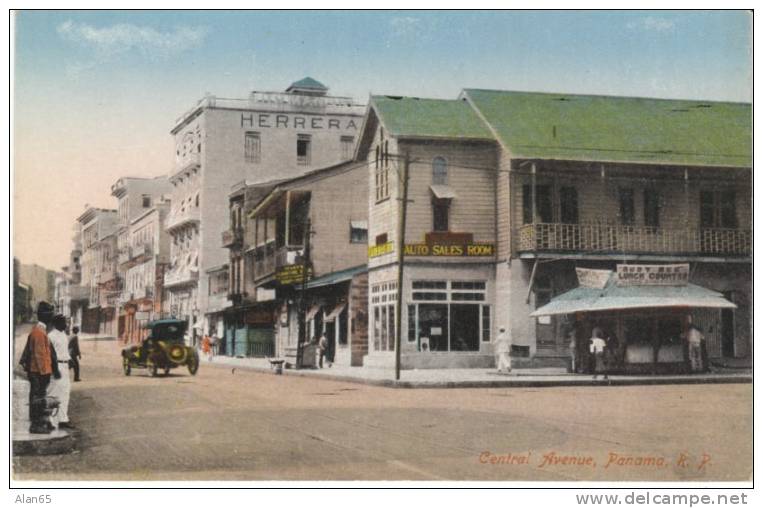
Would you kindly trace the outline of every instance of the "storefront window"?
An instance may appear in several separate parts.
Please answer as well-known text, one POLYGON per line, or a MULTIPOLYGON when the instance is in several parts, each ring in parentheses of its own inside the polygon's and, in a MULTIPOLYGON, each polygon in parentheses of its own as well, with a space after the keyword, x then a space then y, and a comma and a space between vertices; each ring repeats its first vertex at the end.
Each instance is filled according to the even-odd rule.
POLYGON ((482 281, 413 281, 411 300, 418 303, 408 306, 408 342, 415 342, 418 338, 418 349, 423 352, 460 352, 479 351, 480 340, 490 341, 490 306, 477 303, 486 300, 486 283, 482 281))
POLYGON ((397 286, 397 282, 389 282, 385 283, 375 284, 371 287, 371 306, 373 309, 373 331, 374 335, 373 342, 375 351, 394 351, 395 341, 395 306, 397 286))
POLYGON ((444 304, 420 304, 418 307, 418 315, 421 333, 420 339, 422 351, 448 351, 448 305, 444 304))

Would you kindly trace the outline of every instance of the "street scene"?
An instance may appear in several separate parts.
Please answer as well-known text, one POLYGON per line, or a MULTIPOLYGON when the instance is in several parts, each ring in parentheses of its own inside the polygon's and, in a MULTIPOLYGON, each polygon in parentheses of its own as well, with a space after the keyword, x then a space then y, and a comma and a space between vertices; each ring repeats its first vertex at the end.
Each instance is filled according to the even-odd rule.
POLYGON ((404 480, 427 481, 453 480, 572 481, 580 480, 713 481, 747 481, 752 475, 751 427, 752 384, 720 384, 608 387, 428 389, 397 389, 321 379, 274 375, 215 363, 202 363, 196 377, 183 370, 152 379, 145 370, 126 377, 122 371, 118 345, 113 341, 82 340, 82 381, 73 388, 69 413, 78 433, 75 451, 64 455, 14 457, 14 473, 19 480, 193 480, 404 480))
POLYGON ((315 480, 752 482, 753 298, 752 13, 738 11, 15 11, 13 295, 12 474, 14 481, 232 481, 315 480), (56 132, 41 148, 38 132, 56 132))

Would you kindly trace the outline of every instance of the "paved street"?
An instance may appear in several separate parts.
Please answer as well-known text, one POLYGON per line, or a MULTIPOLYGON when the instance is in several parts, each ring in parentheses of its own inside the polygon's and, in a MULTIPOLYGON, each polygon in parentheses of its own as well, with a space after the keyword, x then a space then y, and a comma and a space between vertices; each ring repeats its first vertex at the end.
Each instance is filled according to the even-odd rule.
POLYGON ((83 341, 83 382, 74 384, 70 414, 79 431, 77 452, 59 457, 15 457, 15 479, 126 480, 633 480, 750 480, 752 472, 751 432, 752 384, 654 386, 461 389, 394 389, 318 379, 275 375, 203 364, 196 378, 180 369, 168 377, 151 378, 141 369, 128 378, 121 373, 118 343, 83 341))

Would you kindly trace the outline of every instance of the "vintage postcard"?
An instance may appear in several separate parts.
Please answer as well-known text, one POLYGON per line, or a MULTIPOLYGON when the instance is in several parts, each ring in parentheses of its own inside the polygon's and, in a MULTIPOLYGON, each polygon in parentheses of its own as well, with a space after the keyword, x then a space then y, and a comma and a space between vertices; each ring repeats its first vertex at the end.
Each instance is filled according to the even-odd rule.
MULTIPOLYGON (((12 484, 21 487, 39 482, 145 485, 154 483, 297 481, 388 481, 440 486, 447 482, 500 482, 500 486, 644 482, 652 486, 753 485, 752 24, 751 11, 23 11, 12 11, 13 267, 12 484)), ((733 504, 738 491, 697 504, 733 504)))

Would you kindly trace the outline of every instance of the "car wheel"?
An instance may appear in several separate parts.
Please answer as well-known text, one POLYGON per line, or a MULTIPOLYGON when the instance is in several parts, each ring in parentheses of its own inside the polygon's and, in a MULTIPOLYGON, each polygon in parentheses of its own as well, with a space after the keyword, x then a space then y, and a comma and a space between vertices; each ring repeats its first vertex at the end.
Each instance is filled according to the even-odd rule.
POLYGON ((147 368, 150 376, 152 377, 156 377, 157 375, 158 369, 157 365, 153 360, 149 359, 147 362, 147 368))
POLYGON ((125 376, 129 376, 131 373, 131 367, 130 363, 129 358, 125 357, 123 357, 123 371, 125 376))
POLYGON ((188 370, 191 375, 196 375, 199 367, 199 356, 195 350, 188 360, 188 370))

